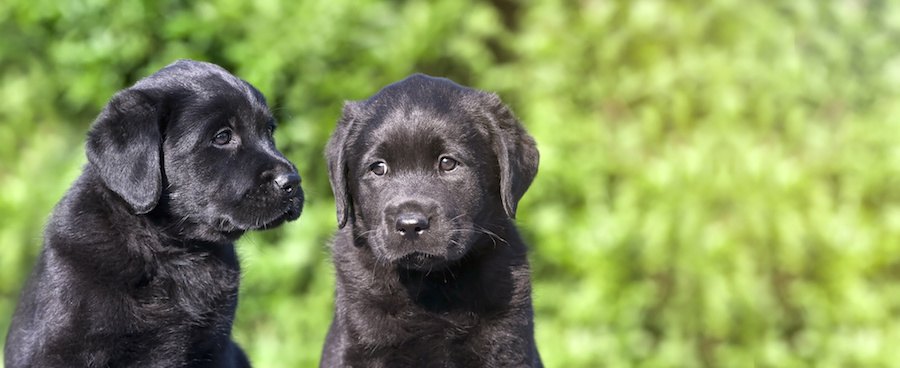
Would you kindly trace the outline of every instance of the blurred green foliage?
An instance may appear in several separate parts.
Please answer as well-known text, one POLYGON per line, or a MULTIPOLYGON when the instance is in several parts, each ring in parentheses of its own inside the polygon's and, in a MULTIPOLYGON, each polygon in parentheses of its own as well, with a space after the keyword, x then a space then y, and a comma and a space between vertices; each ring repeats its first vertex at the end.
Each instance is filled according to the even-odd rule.
POLYGON ((518 222, 532 248, 538 345, 548 367, 892 367, 900 358, 900 293, 900 3, 868 0, 764 2, 737 1, 473 0, 399 1, 347 0, 80 1, 6 0, 0 3, 0 276, 0 330, 6 330, 19 290, 40 248, 42 223, 85 162, 82 145, 85 129, 113 93, 180 57, 216 62, 257 86, 268 98, 281 124, 276 136, 279 146, 300 168, 309 200, 301 220, 277 230, 248 235, 239 243, 245 273, 234 335, 258 367, 314 367, 331 317, 333 274, 327 247, 336 220, 321 151, 345 100, 366 98, 384 85, 417 71, 448 77, 461 83, 500 93, 536 138, 543 157, 538 177, 521 205, 518 222))

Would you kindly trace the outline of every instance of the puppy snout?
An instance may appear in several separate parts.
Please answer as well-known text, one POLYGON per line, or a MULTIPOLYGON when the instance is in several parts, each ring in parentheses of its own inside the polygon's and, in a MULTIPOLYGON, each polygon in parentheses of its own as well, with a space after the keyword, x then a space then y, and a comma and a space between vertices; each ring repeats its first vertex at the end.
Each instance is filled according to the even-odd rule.
POLYGON ((286 194, 292 194, 299 187, 301 180, 300 176, 298 174, 290 172, 277 174, 274 178, 273 182, 276 188, 280 190, 286 194))
POLYGON ((408 239, 415 239, 429 229, 429 221, 425 214, 419 211, 408 211, 398 214, 396 221, 396 231, 402 236, 408 239))
POLYGON ((287 167, 280 167, 275 169, 269 170, 262 173, 262 183, 267 183, 272 186, 275 195, 292 196, 300 195, 301 189, 301 178, 298 173, 294 169, 287 167))

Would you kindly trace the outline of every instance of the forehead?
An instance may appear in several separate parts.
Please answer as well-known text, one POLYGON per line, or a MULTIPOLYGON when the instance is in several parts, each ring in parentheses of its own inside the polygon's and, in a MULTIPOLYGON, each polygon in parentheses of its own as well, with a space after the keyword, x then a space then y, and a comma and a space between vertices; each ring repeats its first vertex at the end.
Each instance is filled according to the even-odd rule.
POLYGON ((251 96, 236 90, 221 90, 214 93, 195 93, 180 98, 174 104, 175 115, 181 121, 191 125, 210 120, 233 119, 242 123, 256 123, 260 120, 266 121, 272 118, 271 114, 265 105, 251 96))
POLYGON ((432 106, 408 106, 394 109, 374 119, 370 131, 363 135, 366 145, 370 151, 375 151, 383 154, 387 151, 405 155, 420 155, 424 153, 430 153, 439 154, 443 151, 478 151, 480 147, 486 145, 486 132, 482 130, 484 125, 476 122, 475 117, 463 110, 445 106, 436 107, 432 106))

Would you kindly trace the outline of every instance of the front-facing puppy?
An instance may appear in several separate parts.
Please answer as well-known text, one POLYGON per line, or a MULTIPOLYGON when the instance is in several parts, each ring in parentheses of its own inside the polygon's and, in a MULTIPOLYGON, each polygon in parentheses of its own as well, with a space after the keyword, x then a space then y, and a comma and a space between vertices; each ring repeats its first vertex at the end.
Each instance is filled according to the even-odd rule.
POLYGON ((327 148, 331 183, 336 199, 339 228, 332 249, 337 274, 336 311, 323 352, 321 367, 526 367, 542 366, 533 337, 533 314, 530 293, 530 274, 525 248, 512 221, 518 202, 537 173, 538 155, 534 141, 497 96, 461 86, 446 79, 415 75, 386 87, 366 101, 348 103, 327 148))
POLYGON ((246 230, 267 228, 298 218, 304 201, 296 168, 276 149, 272 135, 275 123, 262 95, 256 89, 214 64, 179 60, 115 95, 95 121, 88 135, 86 150, 89 161, 80 176, 55 209, 45 231, 44 246, 31 277, 22 294, 9 331, 4 352, 6 367, 246 367, 250 365, 240 348, 231 341, 230 336, 238 295, 239 267, 233 243, 246 230))

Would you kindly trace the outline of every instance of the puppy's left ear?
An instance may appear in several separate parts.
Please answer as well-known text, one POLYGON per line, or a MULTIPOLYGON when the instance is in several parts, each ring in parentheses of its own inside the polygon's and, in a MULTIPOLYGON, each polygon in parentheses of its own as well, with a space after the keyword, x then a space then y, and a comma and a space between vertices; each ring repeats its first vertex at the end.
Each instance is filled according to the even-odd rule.
POLYGON ((162 191, 162 176, 160 164, 161 137, 158 107, 154 100, 142 92, 130 88, 117 93, 104 108, 89 131, 86 146, 86 151, 89 162, 96 167, 104 184, 128 203, 135 214, 146 214, 156 207, 162 191))
POLYGON ((518 203, 536 176, 539 160, 539 154, 534 140, 527 132, 511 111, 496 94, 484 93, 482 96, 485 115, 489 123, 489 129, 491 133, 492 147, 498 160, 500 172, 500 191, 503 204, 507 216, 514 219, 518 203))

